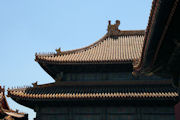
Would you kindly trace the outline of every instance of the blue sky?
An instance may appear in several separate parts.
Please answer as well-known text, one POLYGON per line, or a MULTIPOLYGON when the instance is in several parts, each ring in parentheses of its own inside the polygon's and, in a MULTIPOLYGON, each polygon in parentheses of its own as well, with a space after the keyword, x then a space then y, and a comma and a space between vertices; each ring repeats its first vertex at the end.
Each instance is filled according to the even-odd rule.
MULTIPOLYGON (((16 86, 30 85, 37 80, 39 84, 49 83, 54 81, 34 60, 36 52, 55 52, 55 49, 61 47, 61 50, 66 50, 79 48, 85 46, 94 42, 102 37, 106 32, 108 20, 112 20, 113 24, 117 19, 121 21, 120 30, 138 30, 145 29, 147 25, 148 19, 150 12, 152 0, 1 0, 0 3, 0 72, 0 85, 7 87, 5 88, 16 86)), ((13 101, 12 99, 8 98, 9 105, 13 110, 18 109, 21 111, 28 113, 31 120, 35 117, 35 113, 31 109, 22 106, 13 101)))

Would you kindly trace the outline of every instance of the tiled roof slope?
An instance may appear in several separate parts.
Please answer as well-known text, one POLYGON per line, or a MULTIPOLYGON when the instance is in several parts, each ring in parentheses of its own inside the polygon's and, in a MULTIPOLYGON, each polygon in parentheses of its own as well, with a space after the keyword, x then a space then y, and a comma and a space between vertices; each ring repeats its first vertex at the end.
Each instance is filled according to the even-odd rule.
POLYGON ((36 54, 36 59, 34 59, 38 62, 48 62, 57 64, 68 63, 99 63, 106 62, 104 63, 115 62, 129 62, 140 58, 144 40, 144 33, 146 33, 142 30, 138 30, 140 31, 120 31, 118 34, 114 35, 110 35, 107 33, 104 37, 93 44, 90 45, 86 47, 69 51, 59 51, 59 53, 45 54, 36 54))
POLYGON ((48 100, 61 100, 68 99, 66 100, 75 99, 107 99, 112 98, 110 99, 126 100, 124 99, 137 100, 173 100, 178 99, 179 95, 176 89, 171 86, 122 86, 113 86, 115 87, 110 86, 106 86, 96 87, 91 86, 70 87, 66 86, 62 87, 58 86, 53 86, 55 87, 40 87, 32 88, 16 89, 8 90, 8 95, 15 100, 16 100, 16 98, 24 100, 28 100, 29 99, 45 101, 48 100), (134 99, 129 99, 132 98, 134 99))

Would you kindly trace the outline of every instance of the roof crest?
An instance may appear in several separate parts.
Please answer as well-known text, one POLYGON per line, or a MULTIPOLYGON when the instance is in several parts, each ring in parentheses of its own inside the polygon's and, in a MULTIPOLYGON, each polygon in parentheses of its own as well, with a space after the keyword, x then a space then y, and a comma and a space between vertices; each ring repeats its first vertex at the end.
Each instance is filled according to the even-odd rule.
POLYGON ((73 54, 78 52, 82 52, 92 48, 97 47, 97 45, 104 41, 105 40, 107 39, 105 38, 112 37, 124 36, 139 35, 144 35, 145 31, 143 30, 130 30, 132 31, 128 30, 130 31, 121 31, 116 34, 117 35, 113 34, 113 36, 111 33, 107 32, 102 38, 95 42, 87 46, 81 48, 70 50, 65 51, 61 51, 61 49, 56 49, 56 53, 54 52, 55 53, 50 52, 52 53, 36 53, 35 55, 37 59, 37 57, 46 56, 53 56, 62 55, 73 54))

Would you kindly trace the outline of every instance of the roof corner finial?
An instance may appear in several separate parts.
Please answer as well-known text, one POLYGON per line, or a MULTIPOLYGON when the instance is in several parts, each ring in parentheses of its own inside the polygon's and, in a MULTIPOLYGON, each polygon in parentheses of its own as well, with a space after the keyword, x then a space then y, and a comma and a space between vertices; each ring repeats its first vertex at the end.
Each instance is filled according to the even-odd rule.
POLYGON ((117 30, 120 24, 120 20, 116 20, 116 24, 115 25, 117 26, 117 30))
POLYGON ((59 49, 56 49, 57 54, 59 55, 61 52, 61 48, 57 48, 59 49))
POLYGON ((109 23, 108 26, 112 25, 111 24, 111 20, 109 20, 108 23, 109 23))
POLYGON ((16 113, 19 113, 19 111, 20 110, 16 109, 16 113))
POLYGON ((33 87, 36 87, 38 84, 37 80, 35 83, 32 83, 33 87))
POLYGON ((111 21, 109 19, 108 24, 109 22, 108 27, 107 31, 108 29, 108 34, 111 35, 118 35, 120 31, 118 27, 119 27, 120 23, 120 20, 116 20, 116 23, 112 25, 111 26, 111 21))

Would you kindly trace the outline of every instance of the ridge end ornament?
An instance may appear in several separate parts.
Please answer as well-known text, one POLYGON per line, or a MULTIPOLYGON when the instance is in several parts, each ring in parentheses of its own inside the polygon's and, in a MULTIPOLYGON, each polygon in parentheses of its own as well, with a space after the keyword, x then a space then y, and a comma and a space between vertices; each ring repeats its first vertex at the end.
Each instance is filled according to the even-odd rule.
POLYGON ((115 24, 111 24, 111 20, 108 21, 108 25, 107 32, 108 30, 107 34, 110 35, 119 35, 120 31, 118 27, 119 27, 120 23, 120 20, 116 20, 116 23, 115 24))
POLYGON ((59 49, 55 49, 58 56, 59 54, 60 56, 61 50, 61 48, 57 48, 59 49))

